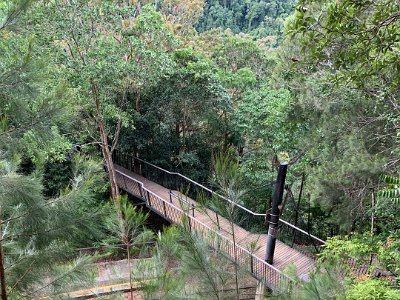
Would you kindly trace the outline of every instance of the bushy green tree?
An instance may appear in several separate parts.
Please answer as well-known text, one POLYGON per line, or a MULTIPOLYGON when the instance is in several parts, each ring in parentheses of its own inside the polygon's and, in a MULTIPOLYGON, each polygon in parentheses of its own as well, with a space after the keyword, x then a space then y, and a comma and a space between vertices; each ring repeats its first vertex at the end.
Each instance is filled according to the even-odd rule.
POLYGON ((55 153, 59 154, 70 148, 70 142, 61 135, 59 124, 72 115, 70 102, 65 101, 63 84, 59 85, 51 76, 51 65, 43 63, 48 59, 48 52, 44 49, 40 54, 34 39, 24 31, 22 26, 25 12, 33 1, 1 1, 0 6, 0 15, 1 19, 0 32, 1 36, 0 51, 4 56, 0 63, 1 73, 0 79, 2 88, 0 95, 1 110, 0 149, 0 280, 2 299, 13 298, 26 298, 49 288, 59 287, 76 276, 76 271, 88 260, 80 258, 74 261, 77 256, 76 248, 102 237, 102 227, 97 221, 102 217, 102 211, 92 205, 95 200, 93 191, 104 178, 99 169, 99 164, 83 160, 76 164, 68 185, 56 198, 44 198, 41 180, 42 168, 45 159, 55 153), (20 164, 20 158, 30 162, 29 171, 20 164))
POLYGON ((141 115, 135 123, 136 131, 123 131, 121 137, 122 141, 121 150, 132 153, 137 153, 142 157, 169 169, 184 172, 201 181, 205 181, 208 176, 212 150, 221 144, 220 115, 221 110, 229 109, 230 100, 219 79, 215 74, 217 69, 214 63, 199 53, 189 48, 178 48, 171 55, 175 68, 169 75, 156 86, 148 90, 143 97, 141 115))
POLYGON ((398 141, 397 137, 398 119, 398 108, 394 100, 397 96, 396 82, 391 63, 394 51, 389 45, 396 42, 396 13, 397 4, 393 2, 388 5, 383 1, 374 2, 370 1, 299 1, 296 11, 286 22, 286 38, 279 50, 278 79, 274 82, 289 89, 294 98, 290 110, 292 122, 298 125, 297 137, 306 161, 306 192, 310 194, 311 204, 326 215, 314 216, 328 221, 331 225, 330 235, 341 232, 362 231, 366 229, 370 221, 371 195, 378 190, 380 183, 379 177, 383 173, 396 172, 398 161, 398 141))
POLYGON ((106 226, 109 231, 109 236, 105 241, 108 248, 113 250, 121 248, 126 255, 128 264, 131 299, 133 299, 132 255, 139 252, 148 245, 146 244, 152 241, 154 237, 153 232, 145 228, 146 221, 149 215, 141 211, 139 211, 129 202, 127 196, 119 198, 118 207, 113 209, 117 211, 106 219, 106 226), (117 217, 118 213, 122 213, 122 220, 117 217))
POLYGON ((162 298, 163 299, 220 299, 218 300, 237 298, 238 294, 236 289, 232 292, 231 287, 235 285, 235 273, 231 271, 232 263, 219 253, 210 249, 208 245, 203 238, 199 236, 194 232, 190 231, 187 218, 183 226, 168 228, 158 237, 155 258, 156 280, 146 284, 144 288, 146 299, 162 298))
POLYGON ((82 115, 88 122, 89 136, 95 135, 94 142, 100 146, 105 164, 109 173, 111 197, 115 202, 119 194, 112 159, 112 151, 116 146, 121 126, 128 126, 128 118, 121 109, 127 105, 126 90, 129 82, 127 77, 130 69, 129 61, 123 58, 129 55, 129 48, 123 33, 123 16, 128 14, 130 9, 107 2, 98 3, 83 1, 66 1, 62 3, 47 2, 37 7, 31 27, 36 34, 43 47, 51 47, 56 54, 53 61, 54 65, 63 71, 57 74, 63 76, 70 86, 78 92, 75 99, 79 101, 82 115), (115 130, 109 125, 115 125, 115 130), (90 129, 95 127, 95 131, 90 129))
POLYGON ((358 283, 353 286, 346 291, 346 299, 353 300, 387 300, 391 299, 396 300, 400 299, 400 292, 394 289, 390 289, 386 284, 379 280, 373 279, 368 279, 358 283))
POLYGON ((86 165, 90 168, 79 167, 83 173, 78 172, 69 189, 56 198, 45 199, 42 192, 43 188, 39 179, 32 176, 18 175, 10 162, 2 161, 1 165, 0 188, 1 199, 0 204, 0 233, 1 238, 0 245, 2 257, 2 286, 8 295, 31 295, 45 288, 52 286, 60 286, 60 282, 64 282, 74 277, 73 270, 78 268, 85 260, 78 260, 76 265, 72 264, 68 269, 61 271, 60 264, 65 264, 76 256, 76 248, 87 245, 91 241, 99 240, 103 234, 102 226, 98 221, 102 216, 102 212, 90 204, 94 201, 92 181, 98 169, 90 169, 94 166, 86 165))

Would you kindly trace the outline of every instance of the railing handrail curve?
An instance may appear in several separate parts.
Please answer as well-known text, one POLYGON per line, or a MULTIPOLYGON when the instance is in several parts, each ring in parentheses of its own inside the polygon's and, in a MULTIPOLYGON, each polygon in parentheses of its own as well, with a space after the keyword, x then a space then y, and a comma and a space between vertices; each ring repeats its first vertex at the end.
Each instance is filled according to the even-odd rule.
MULTIPOLYGON (((258 217, 262 217, 266 218, 267 214, 256 213, 249 209, 227 198, 199 183, 180 173, 176 172, 172 172, 162 168, 156 165, 146 161, 140 158, 130 154, 127 154, 134 158, 159 170, 168 174, 178 176, 211 193, 230 203, 235 206, 236 206, 254 216, 258 217)), ((323 245, 327 244, 325 241, 317 237, 298 227, 288 222, 281 218, 280 217, 279 221, 292 228, 316 240, 323 245)))
POLYGON ((255 216, 259 216, 266 217, 266 214, 257 213, 225 197, 214 191, 199 183, 180 173, 176 172, 172 172, 155 165, 137 157, 133 156, 132 155, 133 158, 138 160, 168 174, 178 176, 211 193, 232 204, 233 205, 238 207, 255 216))
POLYGON ((322 244, 325 245, 326 243, 325 241, 315 236, 300 228, 282 219, 279 219, 279 221, 292 228, 316 240, 322 244))

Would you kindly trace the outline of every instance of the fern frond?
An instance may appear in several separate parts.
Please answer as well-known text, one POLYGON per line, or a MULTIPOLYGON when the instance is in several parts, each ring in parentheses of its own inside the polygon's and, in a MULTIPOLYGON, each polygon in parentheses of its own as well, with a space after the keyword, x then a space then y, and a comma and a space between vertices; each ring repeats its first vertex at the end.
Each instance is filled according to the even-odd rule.
POLYGON ((400 203, 400 176, 381 175, 381 179, 386 183, 387 183, 387 187, 386 187, 378 192, 378 196, 383 199, 388 199, 391 201, 396 203, 396 204, 400 203))
POLYGON ((400 196, 400 188, 395 188, 397 189, 385 189, 381 190, 378 192, 378 196, 382 198, 399 198, 400 196))
POLYGON ((382 175, 381 178, 381 180, 390 185, 400 185, 400 176, 394 176, 386 175, 382 175))

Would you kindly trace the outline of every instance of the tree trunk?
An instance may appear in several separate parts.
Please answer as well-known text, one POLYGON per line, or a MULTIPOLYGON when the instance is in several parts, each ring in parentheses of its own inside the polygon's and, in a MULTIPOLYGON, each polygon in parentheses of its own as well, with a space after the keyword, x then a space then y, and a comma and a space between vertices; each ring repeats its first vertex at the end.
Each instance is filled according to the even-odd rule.
POLYGON ((136 110, 139 114, 140 110, 140 94, 138 91, 136 94, 136 99, 135 104, 136 110))
POLYGON ((116 177, 115 170, 112 158, 112 152, 109 145, 108 140, 108 135, 105 128, 102 116, 100 109, 100 101, 98 93, 97 86, 93 83, 91 83, 91 89, 96 111, 95 118, 99 131, 100 138, 101 142, 101 146, 103 158, 107 169, 109 182, 110 182, 111 197, 117 208, 117 200, 119 196, 119 191, 116 177))
POLYGON ((371 201, 372 199, 371 208, 371 235, 374 235, 374 229, 375 213, 375 199, 374 190, 372 190, 372 197, 371 201))
POLYGON ((111 155, 107 149, 104 149, 107 154, 104 154, 108 157, 106 159, 106 163, 108 171, 109 180, 110 184, 111 196, 114 202, 119 196, 119 189, 117 183, 115 171, 115 168, 111 156, 110 158, 111 155))
POLYGON ((180 124, 177 122, 175 125, 175 133, 178 140, 179 140, 180 132, 180 124))
POLYGON ((119 188, 118 188, 116 176, 114 164, 112 158, 112 153, 109 147, 107 136, 107 135, 104 128, 104 124, 101 122, 99 122, 99 129, 102 146, 101 146, 103 158, 107 169, 109 182, 110 183, 111 197, 115 205, 116 201, 119 196, 119 188))
POLYGON ((4 257, 3 248, 1 238, 2 240, 2 230, 1 226, 2 226, 0 223, 0 277, 1 295, 1 299, 3 300, 7 300, 7 294, 5 278, 5 274, 4 257))
POLYGON ((184 121, 182 128, 182 148, 185 153, 186 151, 186 122, 184 121))

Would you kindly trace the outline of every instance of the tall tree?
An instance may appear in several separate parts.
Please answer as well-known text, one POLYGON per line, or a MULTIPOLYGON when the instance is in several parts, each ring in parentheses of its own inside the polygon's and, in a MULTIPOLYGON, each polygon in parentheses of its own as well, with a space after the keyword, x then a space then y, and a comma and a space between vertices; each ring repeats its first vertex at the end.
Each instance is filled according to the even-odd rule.
POLYGON ((100 216, 99 211, 88 212, 85 208, 85 203, 93 201, 92 187, 87 182, 93 183, 93 179, 98 177, 98 164, 93 171, 92 165, 81 162, 74 181, 70 182, 69 187, 58 198, 47 199, 43 196, 39 170, 31 175, 33 168, 29 170, 17 165, 21 157, 27 157, 33 160, 36 166, 40 166, 42 158, 54 150, 63 152, 71 144, 61 136, 58 125, 60 121, 72 116, 70 103, 63 98, 65 90, 51 76, 51 65, 42 63, 48 59, 46 48, 39 51, 32 36, 25 34, 23 24, 24 15, 31 1, 2 1, 0 8, 1 23, 0 28, 1 41, 0 48, 3 58, 0 63, 0 83, 1 87, 0 100, 1 105, 0 150, 0 268, 1 297, 4 300, 11 296, 27 297, 32 293, 60 282, 72 275, 71 271, 77 268, 82 261, 63 271, 57 270, 57 263, 65 263, 65 259, 75 256, 75 247, 83 242, 99 236, 101 231, 95 220, 100 216))
POLYGON ((117 144, 121 126, 129 126, 129 119, 123 110, 127 105, 127 90, 129 86, 129 72, 132 68, 128 58, 130 52, 128 43, 124 35, 124 18, 135 12, 133 8, 107 2, 67 1, 61 3, 48 2, 39 7, 32 25, 44 47, 52 47, 56 54, 54 64, 63 71, 58 74, 63 75, 68 84, 76 91, 76 97, 81 107, 80 111, 82 118, 87 119, 86 129, 93 138, 93 142, 100 146, 107 171, 110 184, 111 196, 115 204, 119 196, 119 192, 112 158, 112 154, 117 144), (93 132, 92 128, 96 128, 97 132, 93 132))

